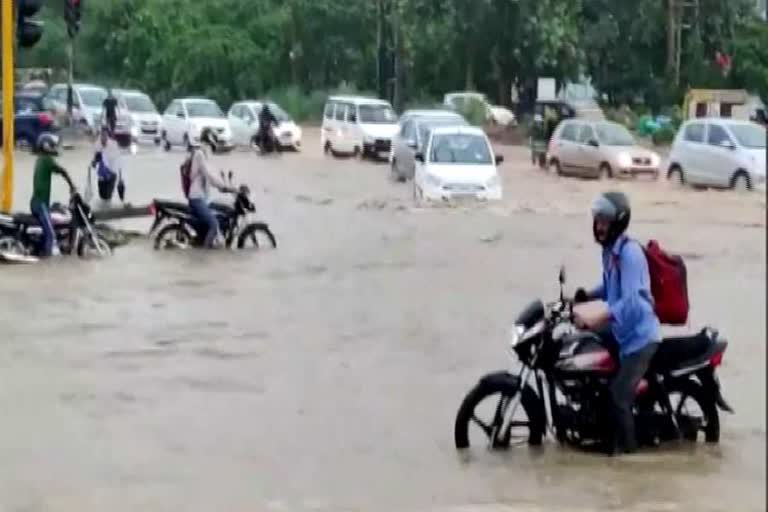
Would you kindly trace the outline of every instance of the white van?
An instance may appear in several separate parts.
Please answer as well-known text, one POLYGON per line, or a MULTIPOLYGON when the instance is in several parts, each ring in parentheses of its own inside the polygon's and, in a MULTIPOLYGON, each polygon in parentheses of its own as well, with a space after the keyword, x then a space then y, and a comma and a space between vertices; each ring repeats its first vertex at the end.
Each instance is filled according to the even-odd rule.
POLYGON ((334 154, 352 154, 363 157, 370 156, 378 158, 388 158, 392 140, 398 130, 398 119, 390 103, 383 100, 353 96, 334 96, 329 98, 325 106, 321 134, 321 144, 324 152, 334 154))

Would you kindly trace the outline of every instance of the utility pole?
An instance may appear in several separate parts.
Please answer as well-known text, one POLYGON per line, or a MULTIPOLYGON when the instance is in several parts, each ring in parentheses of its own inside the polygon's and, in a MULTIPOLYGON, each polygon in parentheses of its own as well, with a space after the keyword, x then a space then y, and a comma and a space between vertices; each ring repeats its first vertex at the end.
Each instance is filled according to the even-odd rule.
POLYGON ((403 36, 401 28, 401 2, 398 0, 393 0, 392 13, 392 18, 394 46, 393 50, 394 56, 394 72, 393 103, 396 110, 401 112, 404 104, 403 85, 403 36))
POLYGON ((2 0, 1 20, 2 60, 2 104, 3 130, 2 136, 3 146, 3 168, 2 181, 0 185, 0 209, 8 214, 12 208, 13 190, 13 151, 15 142, 14 133, 14 103, 13 99, 14 93, 14 39, 13 35, 14 9, 13 2, 6 0, 2 0))
POLYGON ((673 76, 673 81, 675 86, 680 86, 681 65, 683 49, 683 31, 690 31, 698 24, 699 10, 699 0, 667 0, 667 72, 673 76))

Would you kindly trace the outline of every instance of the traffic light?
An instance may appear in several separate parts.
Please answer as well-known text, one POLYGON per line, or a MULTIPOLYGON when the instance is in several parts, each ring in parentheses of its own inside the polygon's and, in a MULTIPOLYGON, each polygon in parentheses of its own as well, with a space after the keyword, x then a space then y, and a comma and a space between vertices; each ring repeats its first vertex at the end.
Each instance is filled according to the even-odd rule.
POLYGON ((65 19, 67 26, 67 30, 70 38, 74 38, 78 33, 80 29, 81 18, 82 0, 65 0, 65 19))
POLYGON ((31 18, 40 10, 43 4, 43 0, 16 0, 17 12, 17 28, 16 33, 19 46, 26 48, 31 47, 38 43, 42 36, 43 30, 43 22, 31 18))

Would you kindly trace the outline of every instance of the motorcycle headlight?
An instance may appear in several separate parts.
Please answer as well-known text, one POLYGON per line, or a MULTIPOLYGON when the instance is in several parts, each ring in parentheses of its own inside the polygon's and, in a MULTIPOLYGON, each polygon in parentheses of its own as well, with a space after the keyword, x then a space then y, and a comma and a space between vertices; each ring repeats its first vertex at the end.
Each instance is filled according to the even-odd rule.
POLYGON ((515 325, 512 329, 510 335, 510 339, 509 343, 511 348, 513 348, 520 342, 524 335, 526 330, 524 326, 519 325, 515 325))
POLYGON ((617 158, 620 167, 623 168, 627 168, 631 167, 632 163, 632 159, 630 155, 627 153, 620 153, 617 158))

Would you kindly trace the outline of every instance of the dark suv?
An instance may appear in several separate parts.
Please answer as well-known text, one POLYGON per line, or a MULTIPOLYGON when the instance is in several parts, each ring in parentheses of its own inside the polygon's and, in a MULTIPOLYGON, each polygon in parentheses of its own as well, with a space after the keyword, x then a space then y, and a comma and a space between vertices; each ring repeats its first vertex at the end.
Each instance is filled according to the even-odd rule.
MULTIPOLYGON (((42 133, 51 132, 56 132, 58 129, 51 114, 44 109, 43 102, 43 96, 38 93, 17 92, 14 98, 14 124, 15 140, 17 144, 23 145, 32 148, 42 133)), ((0 111, 0 131, 2 128, 1 108, 0 111)))

